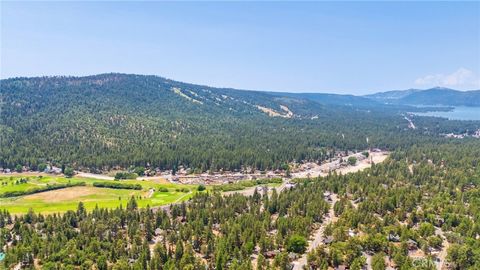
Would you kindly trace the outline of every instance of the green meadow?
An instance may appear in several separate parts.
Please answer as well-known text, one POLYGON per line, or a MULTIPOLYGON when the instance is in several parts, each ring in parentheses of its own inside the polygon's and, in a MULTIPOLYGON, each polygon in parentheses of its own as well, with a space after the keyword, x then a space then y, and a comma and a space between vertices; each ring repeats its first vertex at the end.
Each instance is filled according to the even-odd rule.
POLYGON ((159 206, 187 200, 197 192, 197 185, 183 185, 167 183, 160 183, 153 181, 131 180, 122 180, 120 183, 141 184, 142 190, 100 188, 92 186, 94 182, 111 182, 111 180, 103 180, 88 178, 67 178, 59 176, 0 176, 0 195, 8 191, 23 191, 51 184, 60 184, 81 182, 85 182, 87 186, 72 187, 15 197, 5 198, 0 198, 0 209, 6 209, 13 214, 21 214, 26 213, 29 209, 33 209, 37 213, 46 213, 63 212, 76 209, 79 202, 82 201, 87 209, 92 209, 98 207, 114 208, 121 205, 125 207, 129 199, 133 196, 136 198, 137 202, 140 207, 152 206, 159 206), (149 190, 154 189, 153 193, 149 190))

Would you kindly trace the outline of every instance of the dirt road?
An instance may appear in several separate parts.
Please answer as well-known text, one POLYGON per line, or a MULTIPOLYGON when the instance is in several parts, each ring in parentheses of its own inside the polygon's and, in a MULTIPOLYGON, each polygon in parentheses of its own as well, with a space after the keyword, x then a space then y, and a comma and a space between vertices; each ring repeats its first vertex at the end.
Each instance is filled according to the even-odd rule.
POLYGON ((334 215, 333 205, 339 200, 336 194, 332 194, 331 197, 332 201, 330 203, 330 208, 328 213, 325 217, 322 223, 318 229, 314 233, 313 237, 313 241, 310 242, 308 247, 306 251, 298 260, 293 262, 294 270, 301 270, 307 263, 307 254, 322 244, 324 239, 324 231, 326 227, 329 223, 333 222, 337 219, 334 215))
POLYGON ((438 255, 438 261, 435 262, 436 266, 437 266, 437 270, 442 270, 444 266, 445 260, 447 255, 447 251, 449 246, 449 242, 447 241, 443 231, 441 228, 437 227, 435 227, 435 234, 443 238, 442 249, 438 255))
POLYGON ((77 177, 92 178, 104 180, 114 180, 114 177, 109 176, 105 175, 89 173, 79 172, 76 175, 77 177))

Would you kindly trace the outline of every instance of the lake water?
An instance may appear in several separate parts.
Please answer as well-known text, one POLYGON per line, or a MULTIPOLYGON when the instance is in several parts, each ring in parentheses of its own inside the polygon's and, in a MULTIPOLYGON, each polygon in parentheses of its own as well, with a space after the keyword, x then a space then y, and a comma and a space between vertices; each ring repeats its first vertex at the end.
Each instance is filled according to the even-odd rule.
POLYGON ((416 111, 414 114, 422 116, 431 116, 442 117, 447 118, 453 120, 480 120, 480 107, 473 107, 459 106, 454 108, 452 111, 436 111, 417 113, 416 111))

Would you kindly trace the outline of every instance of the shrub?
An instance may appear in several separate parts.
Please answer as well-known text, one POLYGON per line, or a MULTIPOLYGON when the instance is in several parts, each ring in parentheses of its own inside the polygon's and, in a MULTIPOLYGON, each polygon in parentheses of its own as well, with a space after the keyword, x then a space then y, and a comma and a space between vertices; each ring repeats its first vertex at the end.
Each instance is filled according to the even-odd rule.
POLYGON ((69 178, 73 177, 74 173, 74 172, 73 168, 69 167, 67 167, 66 169, 65 167, 64 173, 65 177, 69 178))
POLYGON ((114 182, 94 182, 93 185, 95 187, 103 188, 122 189, 128 189, 141 190, 142 188, 143 187, 139 184, 130 184, 114 182))
POLYGON ((307 241, 305 237, 298 235, 293 235, 288 239, 287 246, 287 251, 292 252, 298 253, 302 253, 305 251, 307 243, 307 241))
POLYGON ((353 165, 352 166, 356 164, 357 162, 357 158, 352 156, 350 157, 349 157, 347 161, 349 165, 353 165))
POLYGON ((135 179, 139 176, 135 173, 125 172, 117 172, 115 175, 115 180, 131 179, 135 179))

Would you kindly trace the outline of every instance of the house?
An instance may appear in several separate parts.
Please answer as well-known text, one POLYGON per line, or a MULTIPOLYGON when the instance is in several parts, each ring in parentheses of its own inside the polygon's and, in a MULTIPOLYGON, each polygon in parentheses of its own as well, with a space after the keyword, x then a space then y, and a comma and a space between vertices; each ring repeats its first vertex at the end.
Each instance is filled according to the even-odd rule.
POLYGON ((289 189, 294 187, 297 185, 294 183, 290 183, 290 182, 286 184, 285 187, 285 188, 289 189))
POLYGON ((298 254, 292 252, 291 251, 288 255, 289 260, 292 261, 296 260, 298 258, 298 254))
POLYGON ((280 252, 277 250, 273 250, 275 251, 268 251, 264 253, 265 258, 271 259, 275 258, 275 256, 280 252))
POLYGON ((400 236, 394 233, 389 233, 388 237, 387 235, 387 240, 393 242, 399 242, 400 240, 400 236))
POLYGON ((410 239, 408 240, 407 241, 407 245, 409 250, 414 250, 418 249, 418 243, 415 241, 411 239, 410 239))
POLYGON ((445 223, 443 222, 445 222, 443 218, 439 217, 436 217, 434 223, 435 226, 440 227, 445 223))
POLYGON ((332 236, 329 236, 327 237, 323 240, 324 245, 325 244, 329 244, 333 242, 334 240, 332 236))
POLYGON ((352 201, 354 204, 357 204, 363 201, 364 200, 360 197, 352 201))
POLYGON ((58 167, 52 166, 50 170, 50 173, 59 174, 63 173, 62 172, 62 169, 58 167))

